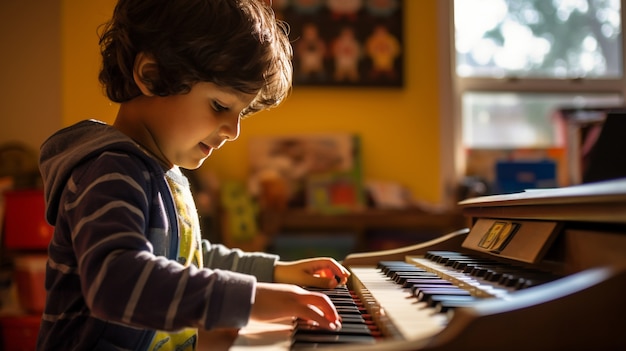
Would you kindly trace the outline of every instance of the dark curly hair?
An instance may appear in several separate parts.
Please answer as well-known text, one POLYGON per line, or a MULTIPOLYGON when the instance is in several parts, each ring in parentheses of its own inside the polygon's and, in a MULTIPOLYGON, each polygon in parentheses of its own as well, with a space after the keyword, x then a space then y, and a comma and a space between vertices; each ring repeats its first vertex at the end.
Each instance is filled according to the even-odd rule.
POLYGON ((163 96, 187 93, 196 82, 210 82, 246 93, 258 94, 250 105, 241 114, 245 116, 277 105, 291 92, 292 74, 292 48, 288 38, 288 25, 276 19, 272 10, 263 0, 119 0, 110 21, 102 26, 100 36, 100 44, 103 61, 99 77, 108 97, 116 103, 128 101, 142 94, 133 79, 133 67, 137 54, 143 52, 154 58, 158 67, 158 75, 142 77, 154 95, 163 96))

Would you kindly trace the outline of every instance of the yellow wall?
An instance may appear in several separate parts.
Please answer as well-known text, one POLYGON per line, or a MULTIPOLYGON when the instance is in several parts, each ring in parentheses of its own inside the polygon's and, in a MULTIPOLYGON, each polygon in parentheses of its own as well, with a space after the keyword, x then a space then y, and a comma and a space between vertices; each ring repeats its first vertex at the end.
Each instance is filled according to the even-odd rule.
MULTIPOLYGON (((0 62, 0 145, 17 142, 32 150, 33 154, 37 153, 42 142, 61 126, 61 74, 59 69, 61 64, 60 6, 56 1, 42 0, 20 1, 4 1, 0 2, 0 62)), ((0 162, 3 173, 7 171, 5 159, 0 162)), ((36 158, 28 162, 29 167, 32 162, 36 167, 36 158)))
MULTIPOLYGON (((211 169, 222 179, 245 180, 247 172, 247 142, 251 136, 329 132, 352 132, 361 135, 365 179, 396 181, 408 187, 417 199, 435 203, 444 201, 441 197, 439 135, 437 33, 437 0, 404 1, 405 17, 404 55, 405 63, 405 85, 402 89, 344 88, 322 88, 296 87, 288 100, 279 108, 258 114, 242 122, 242 132, 238 141, 228 144, 205 162, 203 169, 211 169)), ((68 125, 86 118, 95 118, 112 123, 118 107, 106 100, 97 81, 99 62, 96 27, 107 19, 114 5, 115 0, 62 0, 63 86, 63 125, 68 125)))

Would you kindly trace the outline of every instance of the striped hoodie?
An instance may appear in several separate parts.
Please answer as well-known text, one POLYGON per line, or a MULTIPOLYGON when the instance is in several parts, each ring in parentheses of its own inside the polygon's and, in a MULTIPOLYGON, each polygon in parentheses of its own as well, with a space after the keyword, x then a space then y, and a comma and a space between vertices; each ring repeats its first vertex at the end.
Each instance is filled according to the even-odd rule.
MULTIPOLYGON (((47 300, 38 339, 38 350, 147 350, 158 331, 174 332, 187 328, 240 328, 247 323, 253 301, 256 281, 272 281, 274 264, 278 257, 262 253, 245 253, 201 240, 199 227, 192 232, 206 269, 185 263, 180 257, 181 239, 176 207, 170 188, 172 180, 191 198, 187 180, 177 168, 166 170, 134 141, 111 126, 90 119, 60 130, 43 143, 40 155, 40 170, 43 178, 46 201, 46 220, 56 228, 48 249, 49 257, 46 270, 47 300)), ((193 223, 198 223, 195 208, 191 199, 189 205, 192 209, 193 223)))

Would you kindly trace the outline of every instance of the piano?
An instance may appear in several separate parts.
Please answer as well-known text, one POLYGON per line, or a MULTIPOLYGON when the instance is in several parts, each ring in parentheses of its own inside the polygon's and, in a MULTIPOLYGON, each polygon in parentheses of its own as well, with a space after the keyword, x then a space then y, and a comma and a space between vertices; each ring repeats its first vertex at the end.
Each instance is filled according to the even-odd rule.
POLYGON ((307 328, 291 320, 268 323, 252 322, 243 330, 201 332, 199 349, 250 350, 299 350, 316 349, 350 351, 409 350, 445 351, 454 350, 626 350, 626 178, 552 189, 532 190, 511 194, 486 196, 463 201, 458 204, 472 225, 431 241, 397 249, 348 255, 342 263, 353 273, 347 286, 327 292, 344 317, 344 332, 333 333, 307 328))

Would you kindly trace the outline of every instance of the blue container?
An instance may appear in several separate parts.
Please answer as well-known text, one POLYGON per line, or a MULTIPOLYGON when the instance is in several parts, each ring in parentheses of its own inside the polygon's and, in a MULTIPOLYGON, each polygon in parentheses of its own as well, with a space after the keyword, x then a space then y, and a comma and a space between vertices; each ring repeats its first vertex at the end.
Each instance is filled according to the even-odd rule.
POLYGON ((498 161, 496 164, 496 179, 494 192, 498 194, 521 192, 527 189, 553 188, 558 186, 557 184, 556 163, 551 160, 541 160, 539 161, 498 161))

